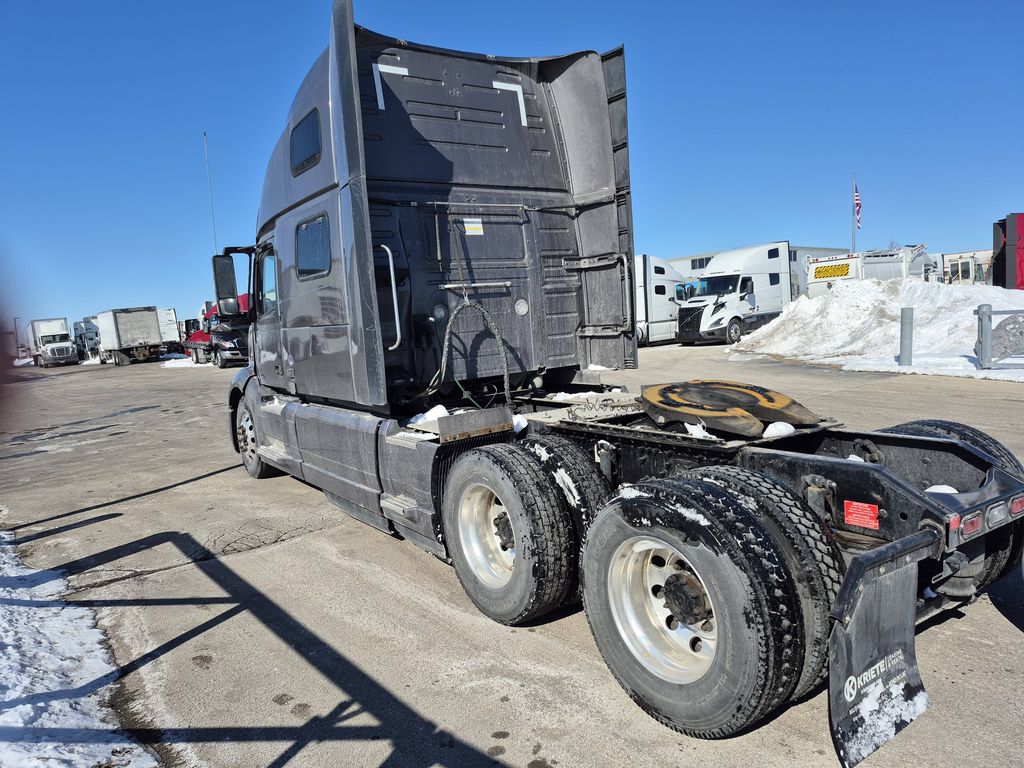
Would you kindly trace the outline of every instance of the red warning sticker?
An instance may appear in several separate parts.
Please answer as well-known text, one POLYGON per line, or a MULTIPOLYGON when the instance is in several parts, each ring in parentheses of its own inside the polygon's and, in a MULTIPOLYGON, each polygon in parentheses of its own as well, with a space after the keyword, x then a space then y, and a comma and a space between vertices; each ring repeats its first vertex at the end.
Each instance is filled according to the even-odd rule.
POLYGON ((846 524, 877 530, 879 529, 879 507, 876 505, 857 501, 844 500, 844 518, 846 524))

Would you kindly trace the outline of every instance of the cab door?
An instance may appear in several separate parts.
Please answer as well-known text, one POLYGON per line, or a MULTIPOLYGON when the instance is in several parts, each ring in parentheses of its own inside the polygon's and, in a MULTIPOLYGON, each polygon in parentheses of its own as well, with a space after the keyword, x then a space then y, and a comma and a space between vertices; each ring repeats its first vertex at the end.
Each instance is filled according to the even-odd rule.
POLYGON ((278 257, 275 249, 271 248, 261 252, 255 263, 256 311, 255 334, 255 348, 250 353, 260 380, 265 386, 288 391, 290 382, 283 364, 281 342, 281 322, 278 285, 279 279, 278 257))

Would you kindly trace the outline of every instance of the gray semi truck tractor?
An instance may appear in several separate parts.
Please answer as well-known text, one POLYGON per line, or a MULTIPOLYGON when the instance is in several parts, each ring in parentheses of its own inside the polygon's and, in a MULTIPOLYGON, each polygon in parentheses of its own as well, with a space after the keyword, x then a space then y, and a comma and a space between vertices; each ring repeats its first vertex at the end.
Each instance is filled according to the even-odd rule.
POLYGON ((816 415, 784 395, 755 385, 703 380, 659 384, 630 395, 601 386, 598 371, 637 366, 625 63, 622 49, 545 58, 508 58, 447 50, 385 37, 354 24, 351 1, 335 1, 330 46, 316 60, 297 93, 267 168, 254 245, 227 249, 212 260, 220 317, 248 315, 251 363, 235 376, 228 395, 230 437, 254 479, 284 471, 320 488, 340 510, 386 533, 405 538, 450 563, 470 599, 492 620, 515 626, 580 600, 600 652, 629 697, 659 722, 695 737, 722 738, 755 727, 828 678, 831 732, 840 762, 853 766, 925 711, 928 701, 915 657, 915 623, 938 610, 964 603, 1022 562, 1024 466, 996 440, 967 426, 943 421, 912 422, 874 433, 849 429, 816 415), (248 262, 250 308, 239 310, 236 261, 248 262))

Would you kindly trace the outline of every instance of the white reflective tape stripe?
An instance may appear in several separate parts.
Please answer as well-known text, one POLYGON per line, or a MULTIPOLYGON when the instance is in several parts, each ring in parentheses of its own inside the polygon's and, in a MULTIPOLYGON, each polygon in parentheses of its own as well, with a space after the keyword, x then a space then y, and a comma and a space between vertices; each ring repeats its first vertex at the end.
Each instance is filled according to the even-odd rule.
POLYGON ((522 127, 527 125, 527 120, 523 90, 520 85, 496 81, 492 81, 492 86, 497 89, 501 90, 514 91, 517 95, 522 127))
POLYGON ((376 94, 378 110, 382 111, 385 110, 380 72, 407 76, 409 73, 407 68, 373 62, 372 66, 372 71, 376 94))

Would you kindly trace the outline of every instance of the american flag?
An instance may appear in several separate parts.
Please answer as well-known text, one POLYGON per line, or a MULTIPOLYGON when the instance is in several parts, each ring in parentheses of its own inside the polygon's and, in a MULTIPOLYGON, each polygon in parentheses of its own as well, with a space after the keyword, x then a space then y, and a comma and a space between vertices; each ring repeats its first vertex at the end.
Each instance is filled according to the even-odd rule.
POLYGON ((854 195, 853 199, 856 218, 856 226, 858 230, 861 228, 861 212, 862 204, 857 186, 855 183, 854 195))

